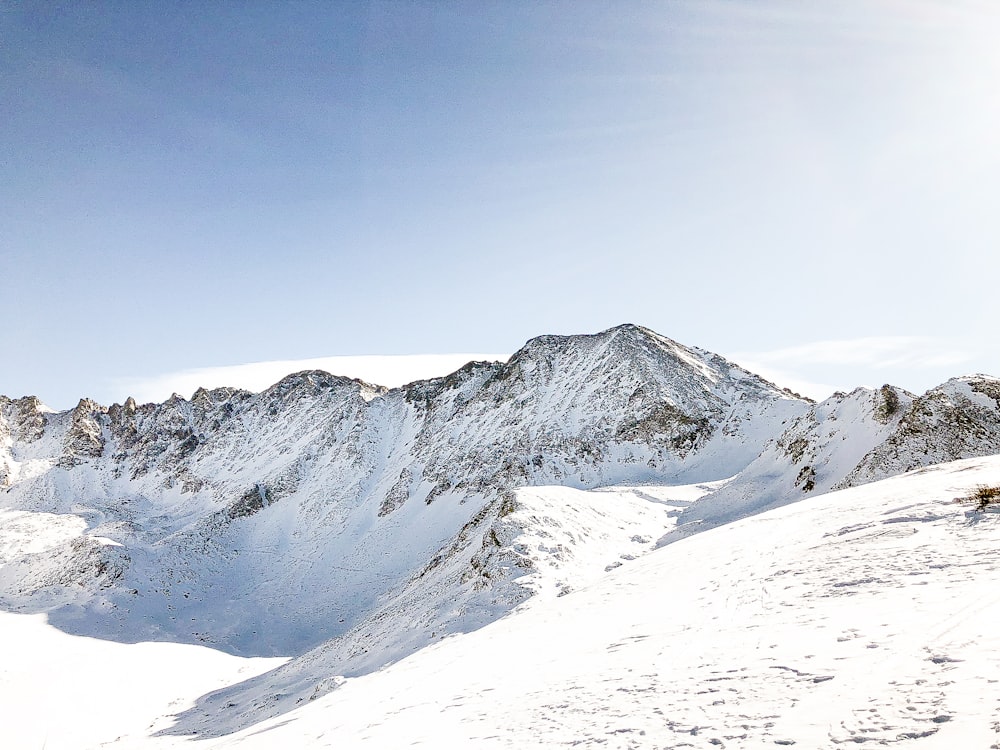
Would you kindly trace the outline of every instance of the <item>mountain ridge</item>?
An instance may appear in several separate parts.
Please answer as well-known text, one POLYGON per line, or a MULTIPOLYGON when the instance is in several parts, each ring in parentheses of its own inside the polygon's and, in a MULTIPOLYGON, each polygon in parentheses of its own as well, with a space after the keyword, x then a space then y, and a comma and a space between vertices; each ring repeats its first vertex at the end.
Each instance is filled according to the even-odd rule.
MULTIPOLYGON (((7 508, 77 516, 87 521, 86 555, 71 556, 85 591, 62 591, 71 604, 111 630, 137 640, 150 634, 128 614, 140 603, 150 609, 142 619, 178 629, 172 637, 211 643, 238 653, 258 653, 261 631, 290 635, 283 621, 294 614, 297 645, 279 640, 263 645, 265 655, 316 644, 344 629, 326 622, 320 605, 307 614, 289 600, 287 614, 277 613, 267 600, 288 601, 286 590, 319 589, 324 571, 336 571, 344 591, 357 600, 338 620, 359 622, 385 591, 371 571, 381 571, 402 586, 450 548, 468 565, 501 566, 488 537, 494 518, 516 486, 553 484, 588 488, 622 481, 713 480, 736 472, 757 453, 757 443, 806 403, 719 357, 691 349, 635 325, 584 336, 545 336, 530 340, 508 363, 470 363, 450 375, 391 389, 317 371, 292 374, 257 395, 237 389, 197 389, 190 400, 175 396, 159 404, 126 403, 103 407, 85 398, 71 411, 48 413, 37 399, 0 401, 0 479, 7 508), (261 627, 244 633, 233 618, 208 606, 230 587, 227 569, 257 584, 243 593, 267 613, 261 627), (254 546, 285 559, 314 559, 311 573, 297 575, 262 564, 254 546), (182 629, 180 611, 209 629, 182 629), (404 532, 417 540, 401 551, 393 540, 404 532), (184 581, 186 598, 175 593, 184 581)), ((32 591, 61 586, 62 571, 48 584, 36 572, 47 567, 37 555, 0 569, 7 607, 35 607, 32 591)), ((499 598, 508 604, 520 597, 515 586, 499 598)))
POLYGON ((617 539, 616 555, 597 566, 614 567, 699 531, 849 484, 871 481, 944 457, 960 458, 1000 451, 1000 405, 995 377, 959 377, 919 397, 892 386, 841 393, 815 404, 709 352, 682 344, 628 323, 596 334, 535 337, 504 363, 470 362, 452 374, 390 389, 313 369, 291 374, 258 394, 234 388, 197 389, 189 400, 176 395, 161 403, 100 405, 83 398, 73 410, 52 413, 35 397, 0 401, 0 512, 18 513, 12 525, 51 530, 49 546, 27 545, 22 534, 0 550, 0 609, 42 613, 66 631, 129 642, 148 639, 207 644, 234 654, 296 656, 289 665, 239 690, 248 718, 293 707, 300 698, 331 687, 327 676, 365 674, 450 634, 477 629, 543 592, 567 593, 591 578, 573 572, 594 538, 617 539), (572 491, 649 484, 692 485, 681 498, 642 491, 582 497, 572 491), (565 506, 543 502, 524 487, 564 487, 565 506), (285 697, 275 704, 271 694, 280 682, 285 697))

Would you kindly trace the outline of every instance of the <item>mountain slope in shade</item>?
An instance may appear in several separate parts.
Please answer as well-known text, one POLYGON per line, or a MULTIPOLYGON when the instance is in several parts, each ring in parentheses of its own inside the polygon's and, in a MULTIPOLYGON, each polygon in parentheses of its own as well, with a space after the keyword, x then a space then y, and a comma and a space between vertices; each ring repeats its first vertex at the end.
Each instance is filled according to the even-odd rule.
POLYGON ((470 549, 449 550, 429 571, 424 571, 352 630, 313 649, 274 670, 203 697, 167 734, 217 736, 252 726, 266 717, 281 715, 342 685, 345 678, 367 673, 389 661, 387 655, 410 655, 450 634, 440 626, 461 613, 463 627, 451 629, 466 632, 503 615, 525 600, 529 592, 538 600, 560 598, 595 582, 621 566, 628 565, 653 549, 658 538, 675 523, 680 510, 714 489, 717 485, 619 487, 587 491, 561 487, 537 487, 518 490, 470 549))

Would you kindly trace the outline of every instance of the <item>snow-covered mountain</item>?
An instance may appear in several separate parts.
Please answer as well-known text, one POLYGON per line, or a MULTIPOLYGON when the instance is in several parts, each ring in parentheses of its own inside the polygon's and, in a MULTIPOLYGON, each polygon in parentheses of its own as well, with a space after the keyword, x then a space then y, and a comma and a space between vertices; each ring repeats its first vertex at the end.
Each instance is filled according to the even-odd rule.
POLYGON ((876 481, 916 468, 956 460, 1000 453, 1000 380, 983 374, 952 379, 919 397, 888 384, 876 390, 859 388, 848 394, 838 393, 811 407, 793 421, 777 439, 765 445, 759 456, 730 483, 684 510, 678 520, 678 527, 663 538, 662 544, 715 526, 816 494, 876 481))
MULTIPOLYGON (((679 519, 678 528, 665 538, 665 542, 721 524, 848 484, 848 479, 867 455, 895 435, 905 410, 914 398, 905 391, 887 385, 877 390, 858 388, 848 394, 838 393, 818 404, 814 404, 789 423, 780 436, 763 446, 761 453, 732 481, 686 510, 679 519)), ((868 482, 892 475, 901 471, 888 471, 869 477, 868 482)))
POLYGON ((66 630, 129 640, 154 638, 203 643, 244 655, 289 655, 338 637, 341 673, 379 666, 438 634, 480 626, 521 601, 527 592, 509 581, 532 567, 531 557, 506 547, 516 487, 555 484, 583 488, 619 483, 711 481, 737 473, 808 403, 718 357, 629 324, 592 336, 546 336, 532 340, 507 363, 472 363, 449 376, 391 390, 314 371, 292 375, 258 395, 230 389, 198 390, 189 401, 176 396, 161 404, 101 406, 85 398, 70 412, 52 413, 32 397, 0 403, 0 461, 4 508, 75 519, 45 550, 8 551, 0 569, 0 603, 12 611, 44 612, 66 630), (380 628, 396 632, 401 610, 413 617, 412 638, 384 646, 380 628))
POLYGON ((1000 453, 1000 380, 986 375, 973 375, 952 379, 917 398, 900 399, 898 407, 899 419, 894 421, 894 430, 889 437, 871 450, 838 486, 852 486, 894 475, 914 468, 966 458, 1000 453))
POLYGON ((1000 381, 982 375, 953 380, 919 397, 897 388, 860 389, 813 404, 711 353, 682 345, 638 326, 625 325, 591 336, 542 336, 529 342, 506 363, 471 363, 446 377, 390 389, 317 371, 297 373, 258 394, 223 388, 142 406, 132 400, 105 407, 84 398, 74 410, 55 414, 33 397, 0 400, 0 610, 42 614, 64 631, 124 642, 151 640, 204 644, 236 655, 296 657, 277 668, 204 697, 177 730, 211 735, 251 726, 442 640, 493 622, 527 600, 548 601, 594 585, 666 543, 808 497, 948 460, 1000 453, 1000 381))

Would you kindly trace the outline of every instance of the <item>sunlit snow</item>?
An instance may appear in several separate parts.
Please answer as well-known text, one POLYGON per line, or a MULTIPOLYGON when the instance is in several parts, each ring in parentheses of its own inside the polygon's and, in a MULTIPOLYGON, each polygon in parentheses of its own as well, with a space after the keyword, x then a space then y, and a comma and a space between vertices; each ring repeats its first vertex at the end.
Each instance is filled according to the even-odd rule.
MULTIPOLYGON (((1000 600, 995 584, 1000 567, 1000 513, 977 513, 959 499, 980 483, 1000 484, 1000 456, 934 466, 867 486, 821 495, 632 557, 613 540, 621 523, 642 525, 641 515, 613 518, 565 501, 564 489, 533 488, 536 511, 547 513, 552 537, 585 528, 598 542, 596 558, 616 553, 621 565, 575 577, 583 586, 565 595, 534 597, 503 619, 472 633, 448 637, 381 671, 331 684, 335 689, 289 713, 228 736, 204 740, 170 733, 171 719, 207 689, 250 676, 269 665, 260 660, 246 662, 198 647, 111 644, 57 633, 36 617, 3 614, 2 702, 15 710, 4 728, 4 746, 135 748, 404 747, 491 747, 735 748, 786 746, 817 748, 868 742, 925 748, 987 748, 1000 740, 996 717, 1000 704, 1000 600)), ((593 491, 594 505, 643 493, 665 509, 695 498, 649 487, 593 491)), ((537 547, 539 540, 526 537, 519 542, 537 547)), ((212 720, 225 726, 225 709, 212 720)))

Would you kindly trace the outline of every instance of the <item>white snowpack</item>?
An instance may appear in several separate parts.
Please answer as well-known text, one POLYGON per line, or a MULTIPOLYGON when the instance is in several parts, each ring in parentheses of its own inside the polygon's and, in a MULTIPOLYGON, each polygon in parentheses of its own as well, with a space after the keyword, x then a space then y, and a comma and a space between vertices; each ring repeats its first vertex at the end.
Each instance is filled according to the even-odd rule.
MULTIPOLYGON (((867 744, 925 748, 988 748, 1000 741, 1000 633, 995 626, 1000 616, 1000 512, 975 513, 968 502, 955 502, 980 484, 1000 485, 1000 455, 923 468, 889 480, 815 496, 654 549, 655 535, 706 488, 606 488, 589 492, 539 487, 519 491, 517 511, 535 519, 513 543, 536 562, 527 582, 539 591, 509 615, 472 633, 450 635, 383 669, 348 679, 328 674, 325 687, 296 709, 231 734, 204 739, 169 732, 197 696, 275 667, 276 660, 240 660, 203 647, 168 644, 118 644, 64 635, 34 616, 0 614, 0 702, 11 717, 0 729, 3 747, 88 748, 341 748, 362 747, 507 748, 571 746, 613 748, 829 748, 867 744)), ((226 729, 226 706, 215 715, 216 729, 226 729)))

